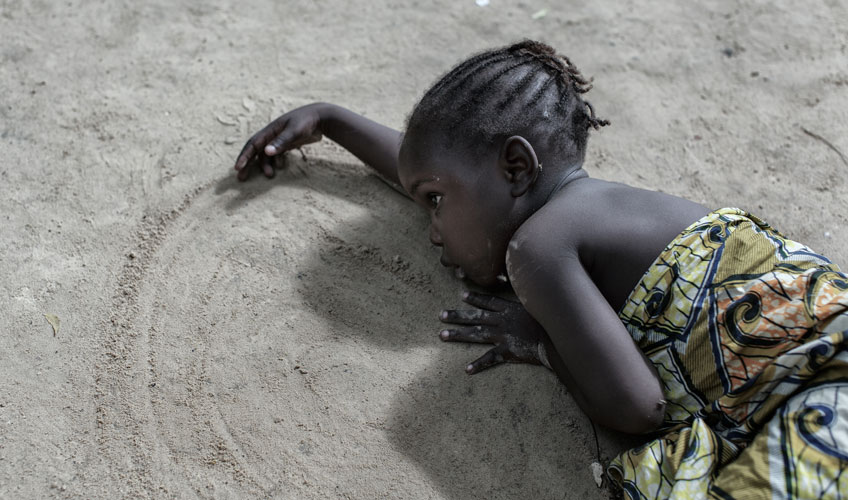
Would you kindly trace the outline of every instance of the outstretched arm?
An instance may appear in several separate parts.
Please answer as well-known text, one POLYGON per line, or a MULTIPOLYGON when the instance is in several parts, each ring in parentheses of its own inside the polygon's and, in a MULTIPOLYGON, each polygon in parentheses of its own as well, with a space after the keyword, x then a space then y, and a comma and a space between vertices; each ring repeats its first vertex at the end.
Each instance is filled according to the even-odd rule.
POLYGON ((375 122, 339 106, 326 103, 315 103, 289 111, 273 121, 248 140, 235 162, 239 180, 245 180, 249 175, 250 169, 255 166, 260 168, 267 177, 274 176, 272 158, 287 151, 321 140, 322 136, 326 136, 339 144, 365 163, 372 167, 386 179, 399 185, 397 173, 397 162, 402 134, 398 131, 375 122))

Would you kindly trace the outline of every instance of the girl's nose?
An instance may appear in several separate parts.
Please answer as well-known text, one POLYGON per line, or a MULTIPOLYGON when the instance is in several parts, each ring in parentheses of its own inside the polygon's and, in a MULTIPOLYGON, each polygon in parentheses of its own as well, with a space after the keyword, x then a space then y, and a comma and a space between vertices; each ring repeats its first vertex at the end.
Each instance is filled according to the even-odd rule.
POLYGON ((430 242, 434 245, 439 247, 443 246, 442 240, 440 235, 431 223, 429 230, 429 236, 430 242))

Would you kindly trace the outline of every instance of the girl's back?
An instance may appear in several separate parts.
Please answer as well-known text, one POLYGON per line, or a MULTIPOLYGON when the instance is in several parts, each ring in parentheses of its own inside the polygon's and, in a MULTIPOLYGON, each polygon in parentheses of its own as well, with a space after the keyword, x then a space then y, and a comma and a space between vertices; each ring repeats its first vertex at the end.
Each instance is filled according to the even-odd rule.
POLYGON ((585 178, 569 183, 557 192, 527 223, 538 229, 532 237, 543 238, 558 238, 562 246, 576 246, 583 266, 613 309, 618 310, 644 273, 666 246, 685 228, 708 213, 708 209, 696 203, 674 196, 597 179, 585 178))

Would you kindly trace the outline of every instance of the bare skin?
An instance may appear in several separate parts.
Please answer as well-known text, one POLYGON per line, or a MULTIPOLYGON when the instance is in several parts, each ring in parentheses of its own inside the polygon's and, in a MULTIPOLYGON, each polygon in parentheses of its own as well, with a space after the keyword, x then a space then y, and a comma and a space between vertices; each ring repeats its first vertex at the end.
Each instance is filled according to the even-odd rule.
POLYGON ((402 137, 400 132, 367 119, 341 107, 323 103, 314 103, 294 110, 279 117, 267 125, 248 140, 236 160, 235 169, 239 180, 243 181, 248 178, 253 170, 260 170, 268 178, 274 177, 274 172, 272 158, 293 149, 322 140, 323 134, 345 148, 390 181, 398 184, 397 171, 397 159, 402 137))
POLYGON ((495 344, 491 350, 465 368, 470 375, 505 361, 543 364, 554 370, 586 413, 598 423, 623 432, 646 433, 660 426, 664 413, 663 393, 658 377, 619 320, 616 312, 657 256, 672 239, 693 222, 709 212, 705 207, 680 198, 590 178, 579 166, 559 164, 555 152, 534 148, 532 137, 513 136, 481 156, 459 149, 445 151, 436 137, 407 136, 338 107, 319 103, 288 112, 252 137, 235 162, 240 181, 246 179, 254 168, 273 176, 270 158, 327 135, 391 181, 399 183, 431 216, 430 241, 443 249, 442 264, 461 268, 469 279, 482 286, 497 285, 499 275, 507 274, 521 305, 490 295, 467 293, 462 300, 476 309, 442 311, 440 320, 453 326, 439 333, 441 340, 495 344))

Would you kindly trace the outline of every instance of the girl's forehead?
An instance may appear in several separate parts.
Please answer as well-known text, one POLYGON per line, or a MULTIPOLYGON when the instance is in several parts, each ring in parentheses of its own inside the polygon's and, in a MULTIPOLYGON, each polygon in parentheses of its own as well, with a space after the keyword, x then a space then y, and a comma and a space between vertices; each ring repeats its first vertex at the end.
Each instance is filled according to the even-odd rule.
POLYGON ((408 159, 417 160, 428 157, 435 150, 439 148, 439 141, 435 139, 433 133, 421 131, 419 128, 412 130, 408 130, 404 135, 400 149, 400 155, 408 159))
POLYGON ((444 163, 447 157, 447 153, 437 142, 426 140, 419 140, 418 138, 407 135, 404 139, 399 153, 398 164, 398 171, 399 175, 413 175, 417 174, 424 175, 428 172, 437 168, 439 164, 444 163))
POLYGON ((423 158, 417 155, 411 157, 406 155, 400 154, 397 173, 402 185, 411 193, 414 187, 424 182, 436 182, 441 179, 439 163, 430 158, 423 158))
POLYGON ((414 139, 407 141, 406 138, 402 144, 399 156, 399 163, 406 168, 412 168, 416 170, 423 170, 438 169, 445 165, 452 164, 463 164, 474 159, 465 150, 465 148, 455 145, 448 147, 443 140, 418 140, 414 139))

